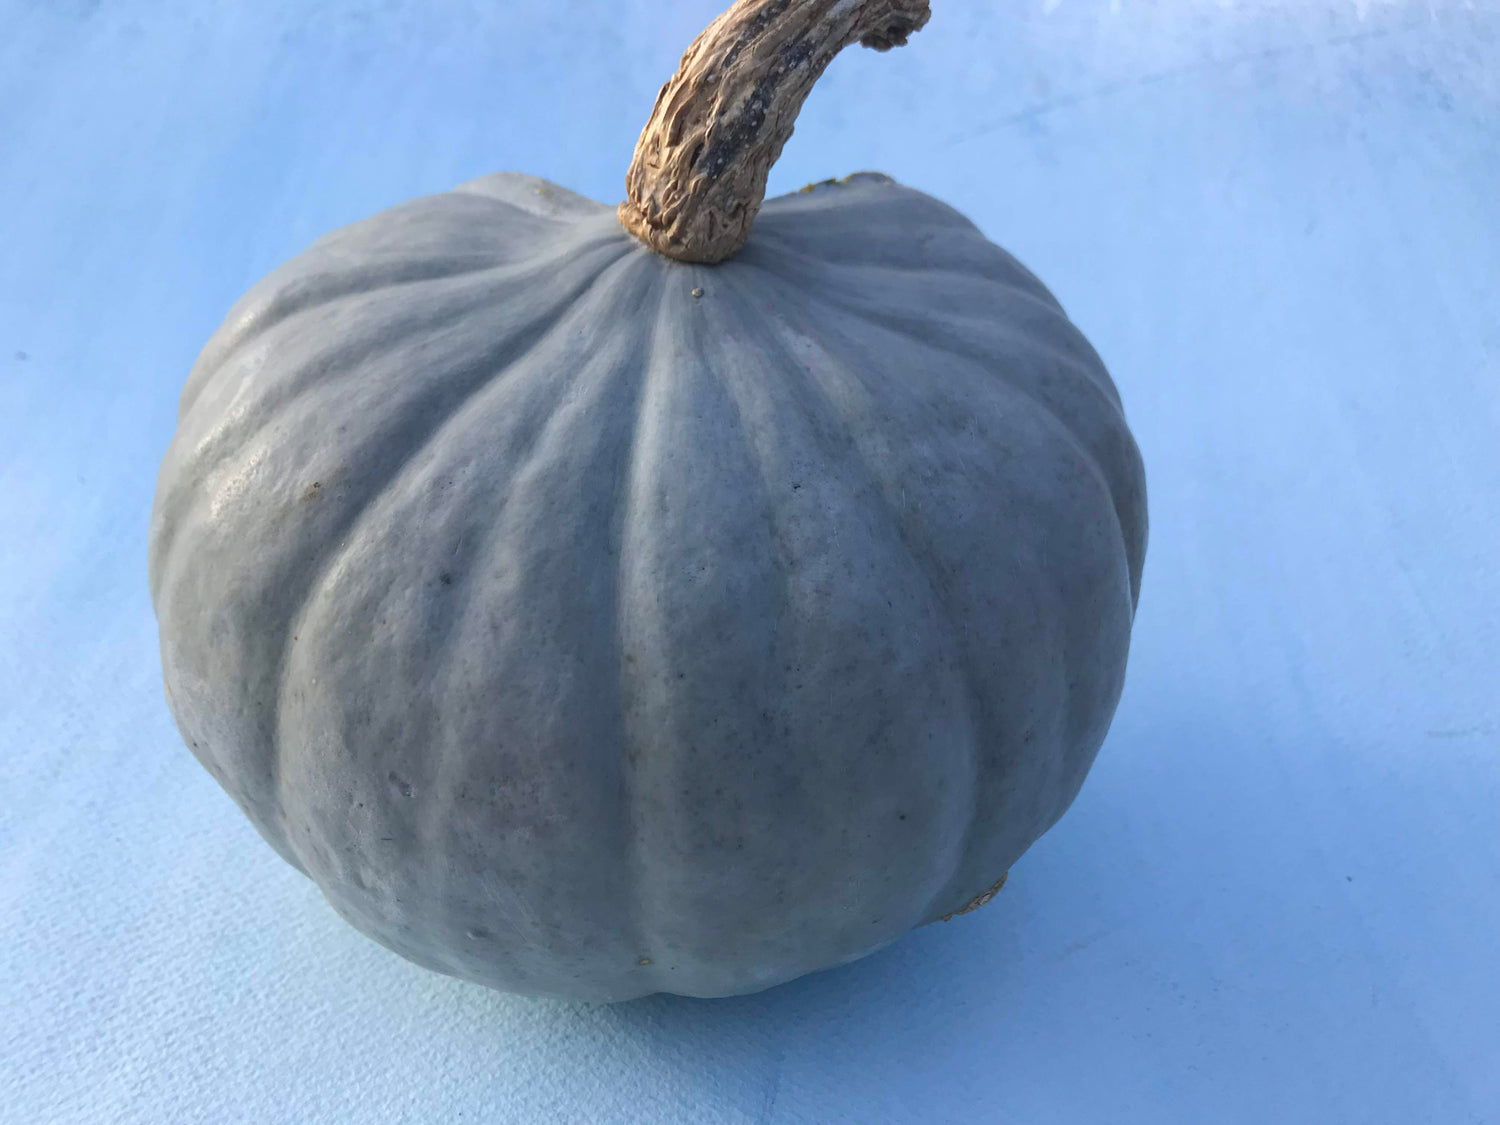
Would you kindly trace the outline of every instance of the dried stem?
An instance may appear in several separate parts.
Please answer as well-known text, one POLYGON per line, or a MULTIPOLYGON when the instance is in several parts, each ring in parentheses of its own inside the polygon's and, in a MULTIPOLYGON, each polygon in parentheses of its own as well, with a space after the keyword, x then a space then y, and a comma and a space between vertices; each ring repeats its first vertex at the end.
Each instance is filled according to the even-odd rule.
POLYGON ((768 174, 790 135, 803 102, 832 59, 853 41, 880 51, 901 45, 930 18, 929 0, 739 0, 699 35, 684 55, 676 75, 664 85, 639 140, 626 180, 628 198, 617 209, 622 226, 658 252, 681 261, 712 263, 728 259, 744 244, 763 200, 768 174))

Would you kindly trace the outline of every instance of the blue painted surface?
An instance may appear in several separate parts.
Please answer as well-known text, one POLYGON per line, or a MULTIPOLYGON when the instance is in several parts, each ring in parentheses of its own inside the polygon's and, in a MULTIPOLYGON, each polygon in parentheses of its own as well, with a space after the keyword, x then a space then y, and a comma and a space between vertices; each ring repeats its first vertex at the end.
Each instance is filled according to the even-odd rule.
POLYGON ((856 964, 748 998, 591 1008, 508 997, 424 973, 360 937, 266 847, 179 741, 164 705, 145 575, 145 522, 182 382, 198 348, 247 285, 321 233, 395 202, 494 170, 523 170, 612 201, 658 85, 720 0, 210 2, 0 0, 0 1012, 0 1120, 20 1122, 662 1121, 667 1122, 1500 1122, 1500 280, 1500 6, 1486 0, 1033 0, 998 6, 947 3, 905 51, 842 56, 809 102, 770 189, 874 167, 951 202, 1041 275, 1096 345, 1119 385, 1149 470, 1153 533, 1126 695, 1099 762, 1073 810, 1017 867, 995 903, 856 964))

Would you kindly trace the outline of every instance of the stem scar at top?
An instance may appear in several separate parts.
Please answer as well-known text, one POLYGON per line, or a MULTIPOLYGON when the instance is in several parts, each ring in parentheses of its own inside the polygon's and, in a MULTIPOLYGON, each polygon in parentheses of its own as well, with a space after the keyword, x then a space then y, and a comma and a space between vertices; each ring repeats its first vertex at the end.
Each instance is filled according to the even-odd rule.
POLYGON ((684 55, 676 74, 661 89, 651 116, 640 136, 626 180, 627 198, 617 211, 624 228, 659 253, 686 262, 715 263, 731 257, 745 242, 762 203, 769 171, 792 132, 797 114, 816 81, 839 51, 856 41, 881 52, 902 44, 930 18, 929 0, 739 0, 699 35, 684 55))

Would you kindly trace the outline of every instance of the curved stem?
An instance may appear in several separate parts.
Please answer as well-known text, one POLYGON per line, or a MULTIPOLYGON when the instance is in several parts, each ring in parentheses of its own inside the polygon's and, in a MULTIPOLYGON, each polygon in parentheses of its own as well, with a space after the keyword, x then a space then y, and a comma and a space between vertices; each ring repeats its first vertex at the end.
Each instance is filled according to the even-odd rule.
POLYGON ((664 85, 639 140, 626 180, 627 198, 617 210, 624 228, 660 253, 682 261, 712 263, 730 258, 745 242, 762 203, 769 171, 790 135, 803 102, 832 59, 853 41, 880 51, 901 45, 930 18, 929 0, 739 0, 704 30, 687 50, 674 77, 664 85))

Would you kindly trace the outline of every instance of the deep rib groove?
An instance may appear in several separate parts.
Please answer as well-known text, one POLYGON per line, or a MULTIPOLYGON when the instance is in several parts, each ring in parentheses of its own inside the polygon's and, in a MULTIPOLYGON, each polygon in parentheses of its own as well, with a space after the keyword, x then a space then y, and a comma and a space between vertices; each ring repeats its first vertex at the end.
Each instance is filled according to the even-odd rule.
MULTIPOLYGON (((884 276, 901 278, 920 297, 920 277, 956 278, 971 284, 983 283, 1034 306, 1051 320, 1073 333, 1081 343, 1087 344, 1055 299, 1043 289, 1039 292, 1010 280, 952 270, 927 267, 905 267, 887 264, 869 265, 832 262, 800 251, 777 238, 778 246, 765 248, 774 256, 784 256, 807 264, 812 270, 784 271, 756 261, 754 255, 743 255, 744 265, 769 272, 783 280, 792 280, 805 290, 844 310, 866 318, 878 316, 882 324, 915 326, 933 323, 936 315, 958 324, 965 319, 946 314, 903 315, 897 310, 876 310, 842 295, 861 289, 862 279, 853 284, 824 284, 806 275, 820 270, 843 271, 847 276, 857 272, 860 279, 884 276)), ((1046 350, 1054 359, 1081 375, 1102 395, 1114 412, 1123 419, 1122 402, 1107 373, 1094 371, 1091 364, 1049 345, 1046 350)), ((996 322, 984 321, 986 328, 999 330, 1011 339, 1023 339, 1035 350, 1035 342, 996 322)))
POLYGON ((622 734, 621 791, 621 868, 626 884, 621 898, 627 908, 622 927, 637 949, 645 944, 645 923, 641 916, 640 890, 643 883, 637 837, 639 822, 636 807, 639 798, 626 757, 633 734, 628 719, 629 690, 625 681, 624 644, 626 600, 622 595, 628 584, 628 556, 633 521, 638 515, 634 501, 636 483, 645 472, 640 462, 642 447, 640 437, 645 425, 645 413, 650 401, 651 379, 658 366, 655 355, 668 298, 668 288, 664 281, 659 284, 655 321, 646 342, 637 393, 635 417, 632 424, 616 510, 614 588, 615 612, 613 648, 622 654, 619 672, 619 728, 622 734))
MULTIPOLYGON (((1110 507, 1115 517, 1115 541, 1119 547, 1121 559, 1129 573, 1129 544, 1120 507, 1121 497, 1117 497, 1099 462, 1065 421, 1027 389, 1008 379, 986 379, 989 368, 983 358, 968 349, 958 349, 924 336, 913 338, 913 342, 951 355, 969 365, 979 377, 979 385, 996 387, 1003 393, 1009 393, 1034 406, 1038 417, 1077 458, 1110 501, 1110 507)), ((874 334, 892 334, 898 331, 889 321, 878 319, 875 311, 830 300, 821 293, 804 290, 799 296, 809 305, 831 306, 855 316, 874 334)), ((801 312, 793 302, 783 300, 789 319, 798 317, 801 312)), ((1071 704, 1066 697, 1062 703, 1071 728, 1071 704)), ((827 329, 805 332, 815 343, 827 329)), ((1066 688, 1066 675, 1062 680, 1066 688)))
MULTIPOLYGON (((909 536, 893 500, 883 481, 871 471, 863 457, 856 457, 857 464, 873 495, 879 498, 882 511, 896 531, 896 536, 923 580, 952 640, 964 697, 965 741, 976 804, 979 792, 981 730, 989 726, 985 701, 975 682, 962 639, 963 629, 942 592, 942 584, 936 577, 939 567, 928 550, 909 536)), ((777 333, 767 333, 788 372, 796 371, 829 420, 839 421, 842 417, 815 378, 799 370, 801 364, 777 333)), ((854 366, 825 346, 820 333, 802 324, 797 330, 845 379, 869 393, 866 383, 854 366)), ((955 855, 953 868, 919 916, 925 919, 935 903, 949 891, 967 855, 976 809, 972 807, 955 855)), ((777 293, 773 299, 777 300, 789 325, 802 320, 796 308, 777 293)), ((851 434, 850 447, 859 449, 851 434)))
MULTIPOLYGON (((1031 404, 1039 415, 1083 461, 1110 499, 1120 543, 1128 558, 1129 540, 1125 528, 1125 518, 1120 509, 1123 497, 1118 496, 1098 460, 1065 420, 1048 404, 1027 388, 1002 376, 995 381, 1031 404)), ((892 334, 903 321, 898 317, 883 317, 876 311, 855 303, 832 299, 820 290, 802 288, 805 301, 830 307, 854 316, 876 331, 892 334)), ((924 336, 911 338, 916 342, 976 365, 988 373, 988 358, 975 349, 957 347, 946 341, 924 336)), ((1007 332, 1007 336, 1025 345, 1036 346, 1021 333, 1007 332)), ((1111 402, 1112 409, 1124 426, 1123 416, 1118 406, 1111 402)), ((1070 359, 1050 348, 1046 350, 1061 359, 1070 359)), ((1097 388, 1098 383, 1090 378, 1089 383, 1097 388)), ((937 321, 935 316, 928 323, 937 321)))
MULTIPOLYGON (((963 269, 924 264, 906 265, 891 261, 871 262, 833 258, 802 249, 784 233, 767 229, 763 234, 757 232, 757 242, 747 247, 747 252, 763 251, 808 263, 815 268, 858 272, 864 276, 874 272, 906 277, 915 274, 957 278, 969 283, 979 281, 1034 300, 1051 312, 1067 316, 1055 296, 1021 263, 1007 254, 1006 268, 998 271, 981 262, 968 263, 963 269)), ((920 231, 909 231, 908 237, 919 237, 920 231)), ((997 253, 1005 254, 1000 248, 991 246, 997 253)))
MULTIPOLYGON (((352 269, 324 290, 311 283, 335 277, 332 273, 313 274, 299 280, 301 290, 274 289, 264 304, 242 313, 228 339, 215 335, 215 356, 199 358, 209 370, 195 379, 192 374, 179 402, 178 416, 179 422, 187 415, 213 377, 241 349, 294 316, 313 311, 351 297, 366 296, 396 288, 453 280, 474 274, 495 271, 518 263, 497 263, 491 258, 475 255, 481 260, 453 269, 444 268, 429 259, 417 258, 407 263, 392 275, 370 285, 370 276, 352 269)), ((451 265, 452 259, 447 259, 441 266, 451 265)))
MULTIPOLYGON (((594 287, 607 272, 607 267, 585 273, 586 282, 565 297, 548 317, 532 325, 519 337, 505 337, 492 356, 474 365, 478 375, 447 414, 435 415, 424 434, 418 436, 403 461, 394 463, 391 472, 367 482, 366 493, 353 504, 339 527, 329 530, 328 537, 343 542, 353 538, 360 525, 368 518, 375 503, 405 468, 420 459, 422 454, 486 387, 505 376, 568 318, 568 314, 581 295, 594 287)), ((275 690, 270 716, 273 742, 268 754, 269 790, 274 794, 278 812, 283 806, 281 785, 283 741, 280 735, 280 720, 293 634, 343 553, 328 553, 307 568, 307 575, 296 595, 294 607, 283 630, 283 641, 273 675, 275 690)), ((620 242, 621 258, 628 246, 620 242)))
MULTIPOLYGON (((247 344, 296 317, 322 309, 346 299, 370 297, 394 289, 413 288, 463 280, 471 282, 480 274, 497 274, 500 283, 521 288, 532 278, 542 278, 554 273, 562 253, 556 247, 549 253, 520 261, 395 284, 350 289, 322 300, 309 300, 264 324, 258 324, 254 330, 232 344, 214 362, 193 396, 194 404, 234 355, 247 344)), ((360 353, 336 348, 337 358, 324 364, 310 362, 305 364, 300 378, 294 378, 267 389, 266 396, 258 404, 261 430, 277 421, 308 389, 318 386, 355 368, 381 342, 376 338, 360 353)), ((467 295, 461 304, 456 293, 451 297, 456 307, 444 310, 442 320, 426 325, 430 330, 471 314, 466 302, 484 303, 494 299, 493 294, 486 292, 467 295)), ((612 244, 602 238, 593 245, 567 247, 567 255, 575 257, 612 244)), ((237 436, 237 444, 252 440, 257 431, 237 436)))
MULTIPOLYGON (((158 564, 159 588, 166 588, 172 565, 176 539, 188 517, 205 500, 202 487, 187 487, 182 481, 203 482, 235 454, 252 446, 266 430, 284 416, 307 393, 326 386, 332 380, 358 371, 360 363, 378 348, 380 340, 374 339, 358 350, 348 350, 334 363, 305 363, 297 375, 285 381, 289 389, 283 392, 281 399, 264 406, 265 417, 259 417, 250 429, 229 435, 223 434, 194 450, 176 466, 178 486, 158 500, 160 518, 152 540, 158 564), (207 447, 210 443, 217 448, 217 454, 207 447)), ((430 323, 423 327, 428 332, 473 314, 473 309, 463 305, 455 312, 445 314, 436 325, 430 323)), ((557 264, 528 263, 524 272, 543 274, 557 264)), ((629 246, 622 240, 617 241, 617 253, 623 253, 629 246)), ((581 289, 569 295, 564 302, 576 299, 581 289)))
MULTIPOLYGON (((589 359, 570 371, 564 371, 555 376, 551 409, 547 410, 545 422, 530 435, 502 494, 496 497, 491 519, 471 552, 481 553, 493 545, 504 528, 506 516, 520 483, 527 480, 536 461, 553 449, 556 435, 563 430, 568 414, 557 407, 590 372, 589 359)), ((429 784, 431 796, 423 806, 424 814, 415 829, 424 854, 444 855, 449 845, 442 837, 444 825, 451 823, 451 813, 459 791, 452 778, 462 760, 448 753, 439 756, 437 770, 429 784)), ((466 619, 480 589, 479 582, 463 581, 457 605, 450 611, 446 636, 432 645, 435 651, 445 653, 443 683, 459 653, 446 637, 466 619)), ((441 915, 447 883, 448 864, 440 863, 429 869, 433 899, 441 915)), ((642 261, 638 256, 628 256, 613 265, 624 265, 627 274, 642 261)), ((604 288, 605 277, 615 270, 602 271, 592 291, 604 288)), ((545 337, 522 358, 534 358, 545 337)), ((625 278, 615 280, 615 287, 624 286, 625 278)), ((577 308, 577 299, 570 303, 570 312, 577 308)), ((461 416, 455 412, 450 424, 461 416)), ((441 440, 441 432, 433 440, 441 440)))

